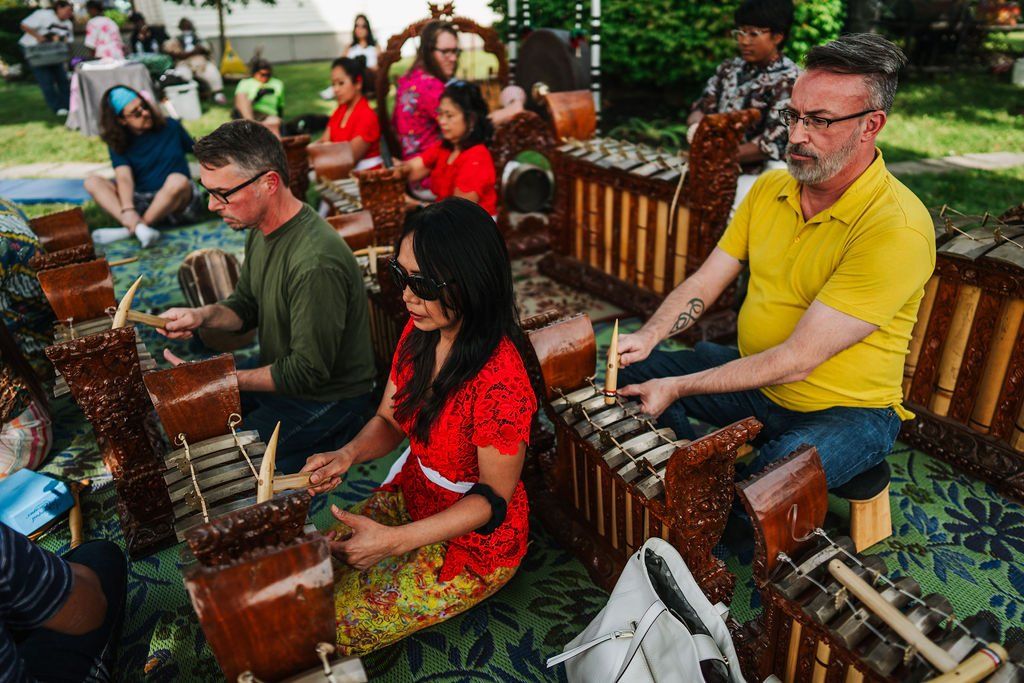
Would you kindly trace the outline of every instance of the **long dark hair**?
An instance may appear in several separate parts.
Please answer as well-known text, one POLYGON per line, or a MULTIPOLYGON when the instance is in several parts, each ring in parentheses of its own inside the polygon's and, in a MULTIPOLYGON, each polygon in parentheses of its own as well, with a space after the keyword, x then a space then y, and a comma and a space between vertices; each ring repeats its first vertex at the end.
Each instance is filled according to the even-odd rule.
POLYGON ((356 25, 361 18, 366 23, 367 31, 367 46, 376 46, 376 41, 368 17, 364 14, 361 13, 356 15, 354 21, 352 35, 353 41, 353 45, 358 45, 358 41, 355 36, 356 25))
POLYGON ((104 93, 101 99, 100 134, 101 139, 115 152, 123 155, 131 145, 134 136, 129 127, 121 122, 119 113, 115 112, 110 100, 110 94, 115 88, 123 87, 133 92, 139 98, 149 110, 153 121, 152 130, 157 130, 165 126, 165 120, 158 106, 148 100, 132 88, 125 86, 113 86, 104 93))
MULTIPOLYGON (((461 80, 455 80, 447 85, 442 95, 442 99, 448 99, 462 111, 466 124, 466 131, 463 136, 458 142, 460 149, 465 150, 477 144, 486 144, 490 141, 493 134, 493 125, 488 116, 488 107, 479 88, 476 84, 461 80)), ((442 145, 447 149, 453 149, 453 144, 446 140, 442 140, 442 145)))
POLYGON ((448 79, 442 72, 434 54, 438 38, 441 33, 448 33, 457 39, 459 35, 453 23, 435 20, 428 23, 424 28, 422 32, 416 59, 414 66, 419 64, 427 73, 444 82, 448 79))
POLYGON ((396 351, 396 363, 412 363, 412 379, 395 395, 394 414, 401 421, 416 415, 412 435, 423 441, 428 439, 431 426, 452 394, 477 375, 494 353, 503 338, 509 338, 521 354, 526 340, 520 327, 508 254, 505 243, 492 219, 478 204, 462 198, 450 197, 409 214, 395 248, 396 255, 405 236, 412 234, 412 247, 422 275, 445 283, 440 301, 447 315, 458 319, 461 324, 457 337, 442 368, 432 381, 439 331, 424 332, 414 328, 396 351))

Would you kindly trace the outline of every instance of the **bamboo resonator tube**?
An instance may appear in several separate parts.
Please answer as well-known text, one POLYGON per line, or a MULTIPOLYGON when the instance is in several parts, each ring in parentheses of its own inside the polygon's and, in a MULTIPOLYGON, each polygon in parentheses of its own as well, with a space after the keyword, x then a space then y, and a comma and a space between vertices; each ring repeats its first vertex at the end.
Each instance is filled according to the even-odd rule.
POLYGON ((619 336, 618 320, 616 319, 614 324, 612 336, 608 352, 604 394, 604 403, 609 406, 616 404, 617 392, 617 374, 619 366, 618 340, 619 336))

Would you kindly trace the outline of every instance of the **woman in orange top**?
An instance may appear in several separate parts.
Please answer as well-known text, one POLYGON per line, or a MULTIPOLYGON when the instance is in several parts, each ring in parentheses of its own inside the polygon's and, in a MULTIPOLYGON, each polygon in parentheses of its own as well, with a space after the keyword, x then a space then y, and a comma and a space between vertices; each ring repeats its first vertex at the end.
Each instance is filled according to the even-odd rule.
POLYGON ((321 143, 348 142, 351 146, 356 165, 354 169, 358 171, 380 167, 382 163, 379 144, 380 138, 379 123, 375 112, 371 108, 363 94, 366 67, 364 57, 349 58, 343 57, 335 60, 332 64, 332 87, 339 106, 331 116, 321 143))
POLYGON ((398 164, 407 174, 410 180, 417 181, 429 176, 431 190, 439 200, 453 196, 466 198, 478 204, 494 217, 497 211, 496 177, 493 159, 486 145, 492 136, 493 127, 488 117, 488 110, 477 85, 463 81, 454 81, 445 88, 437 112, 442 138, 440 143, 419 156, 398 164))

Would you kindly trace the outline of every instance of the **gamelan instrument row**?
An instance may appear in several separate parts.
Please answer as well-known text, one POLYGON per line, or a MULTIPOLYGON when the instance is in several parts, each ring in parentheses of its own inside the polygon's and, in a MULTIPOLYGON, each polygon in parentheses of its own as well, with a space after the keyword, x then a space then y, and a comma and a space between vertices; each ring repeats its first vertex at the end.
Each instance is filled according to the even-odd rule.
MULTIPOLYGON (((115 299, 113 281, 110 266, 105 259, 96 259, 52 268, 37 273, 40 285, 57 319, 54 329, 54 343, 58 344, 122 326, 127 322, 137 322, 160 326, 166 324, 160 318, 132 310, 131 305, 142 278, 136 281, 119 302, 115 299)), ((137 358, 143 371, 155 369, 156 364, 136 331, 137 358)), ((54 396, 60 397, 69 393, 67 382, 58 369, 55 379, 54 396)))
POLYGON ((176 540, 185 540, 192 555, 183 568, 184 581, 206 638, 228 680, 248 681, 275 680, 309 671, 303 681, 367 681, 358 658, 332 661, 334 634, 333 570, 326 540, 307 521, 310 502, 308 474, 282 476, 275 468, 280 422, 266 445, 257 432, 239 430, 241 405, 234 359, 229 353, 216 357, 144 374, 144 383, 166 434, 176 449, 166 455, 162 476, 172 505, 176 540))
MULTIPOLYGON (((72 209, 32 218, 29 225, 40 241, 43 250, 36 252, 29 261, 29 266, 37 272, 54 268, 93 260, 97 258, 97 252, 82 209, 77 207, 72 209)), ((137 256, 108 262, 113 267, 137 261, 137 256)))
MULTIPOLYGON (((554 150, 556 198, 551 223, 552 251, 539 262, 543 274, 605 299, 632 312, 650 316, 667 293, 702 265, 726 227, 739 173, 737 153, 744 131, 760 116, 755 109, 724 114, 714 114, 703 119, 688 155, 673 155, 628 142, 596 138, 580 142, 569 140, 554 150)), ((736 324, 730 311, 719 318, 705 314, 701 334, 707 337, 726 332, 736 324)), ((731 299, 731 291, 722 297, 723 304, 731 299)))
POLYGON ((935 273, 926 285, 906 362, 903 385, 905 404, 917 417, 904 425, 901 438, 987 480, 1016 498, 1024 498, 1024 293, 1024 219, 964 216, 944 206, 936 218, 939 230, 935 273))
POLYGON ((821 528, 828 505, 825 477, 816 449, 808 445, 738 486, 741 498, 753 522, 755 543, 754 576, 765 610, 755 621, 735 630, 745 675, 751 680, 780 680, 785 683, 826 682, 888 682, 913 683, 917 681, 1015 683, 1024 682, 1024 647, 1010 647, 1011 654, 999 643, 996 616, 984 612, 962 619, 955 616, 949 598, 937 593, 924 594, 920 585, 911 577, 889 577, 882 558, 857 554, 849 537, 832 538, 821 528))
MULTIPOLYGON (((641 412, 639 403, 617 395, 613 381, 603 389, 592 383, 597 355, 592 323, 585 314, 549 323, 527 331, 536 357, 527 360, 532 376, 545 387, 543 409, 555 428, 556 449, 545 453, 531 453, 526 475, 532 507, 537 510, 551 531, 579 555, 596 583, 610 589, 630 554, 652 536, 664 538, 679 550, 694 576, 711 601, 729 601, 735 579, 710 552, 722 535, 733 497, 733 477, 737 450, 760 432, 761 424, 750 417, 692 442, 678 438, 670 429, 658 428, 652 419, 641 412)), ((614 348, 608 359, 614 363, 617 358, 614 348)))

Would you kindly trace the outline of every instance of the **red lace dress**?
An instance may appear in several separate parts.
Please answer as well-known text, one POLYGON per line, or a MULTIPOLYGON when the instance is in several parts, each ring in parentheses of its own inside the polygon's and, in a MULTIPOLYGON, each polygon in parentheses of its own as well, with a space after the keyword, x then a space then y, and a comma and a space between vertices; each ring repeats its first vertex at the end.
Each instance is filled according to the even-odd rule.
MULTIPOLYGON (((423 519, 450 507, 464 496, 433 483, 426 475, 423 466, 434 470, 451 482, 475 482, 479 480, 478 447, 494 446, 500 454, 515 455, 521 442, 528 442, 532 417, 537 405, 528 376, 518 352, 508 339, 503 339, 483 369, 450 399, 435 422, 426 443, 410 435, 411 454, 397 477, 382 489, 402 491, 409 516, 414 520, 423 519)), ((439 581, 444 582, 468 569, 484 577, 501 567, 517 567, 526 551, 528 531, 528 506, 524 486, 520 480, 509 503, 505 521, 491 534, 483 535, 472 532, 449 541, 439 581)), ((412 364, 400 358, 401 350, 413 325, 410 321, 399 340, 391 377, 399 391, 412 377, 412 364)), ((413 419, 400 424, 411 435, 413 419)))

